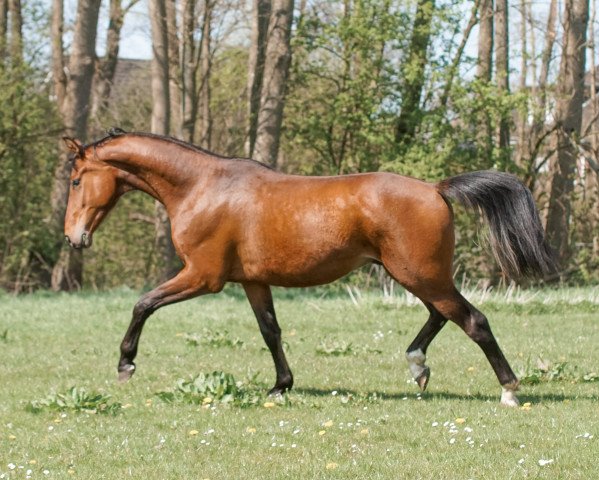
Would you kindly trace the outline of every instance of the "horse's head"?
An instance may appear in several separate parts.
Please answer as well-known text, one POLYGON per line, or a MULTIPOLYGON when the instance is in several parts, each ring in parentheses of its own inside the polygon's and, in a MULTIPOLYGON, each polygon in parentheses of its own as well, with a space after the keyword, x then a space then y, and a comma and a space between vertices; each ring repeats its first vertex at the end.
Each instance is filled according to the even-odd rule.
POLYGON ((71 153, 72 163, 67 207, 66 211, 64 231, 67 243, 74 248, 90 247, 92 243, 92 236, 95 230, 113 207, 123 191, 119 186, 117 174, 118 169, 96 159, 94 146, 84 147, 79 140, 64 136, 64 142, 71 153))

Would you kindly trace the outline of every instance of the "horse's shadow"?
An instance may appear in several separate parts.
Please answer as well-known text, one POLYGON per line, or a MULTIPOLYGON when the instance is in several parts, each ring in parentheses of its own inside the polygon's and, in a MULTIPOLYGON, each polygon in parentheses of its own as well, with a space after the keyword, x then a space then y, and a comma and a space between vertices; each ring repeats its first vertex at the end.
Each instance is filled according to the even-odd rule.
MULTIPOLYGON (((331 397, 333 391, 337 391, 339 396, 346 396, 350 395, 356 398, 377 398, 381 400, 403 400, 407 397, 413 399, 420 397, 424 400, 456 400, 482 402, 498 403, 500 394, 492 395, 478 393, 472 394, 462 394, 446 391, 430 391, 419 394, 415 390, 391 393, 387 392, 373 391, 363 391, 359 392, 338 387, 329 389, 307 388, 295 388, 291 391, 304 396, 313 397, 331 397)), ((535 394, 522 391, 517 395, 522 404, 528 402, 533 404, 546 403, 560 403, 566 401, 572 402, 581 400, 598 401, 599 395, 570 395, 559 393, 535 394)))

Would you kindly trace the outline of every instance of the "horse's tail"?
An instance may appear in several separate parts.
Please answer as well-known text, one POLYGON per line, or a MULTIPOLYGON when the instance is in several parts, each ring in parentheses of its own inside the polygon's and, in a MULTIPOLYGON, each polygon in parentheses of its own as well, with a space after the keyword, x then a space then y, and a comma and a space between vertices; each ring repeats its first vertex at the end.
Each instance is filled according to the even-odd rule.
POLYGON ((490 225, 490 242, 493 253, 503 273, 513 278, 523 275, 536 275, 540 276, 555 271, 554 256, 544 237, 543 228, 530 190, 511 174, 493 171, 476 171, 455 176, 437 183, 437 190, 444 198, 456 200, 468 208, 479 210, 490 225))

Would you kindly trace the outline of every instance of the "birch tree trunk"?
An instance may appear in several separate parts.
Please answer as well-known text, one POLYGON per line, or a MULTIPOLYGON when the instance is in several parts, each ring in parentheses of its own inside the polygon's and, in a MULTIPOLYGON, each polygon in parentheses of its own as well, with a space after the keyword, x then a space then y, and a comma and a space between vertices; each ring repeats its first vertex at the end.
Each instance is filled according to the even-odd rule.
MULTIPOLYGON (((168 40, 165 0, 149 0, 149 6, 152 36, 153 54, 151 66, 152 113, 151 120, 151 132, 160 135, 168 135, 170 126, 170 106, 168 40)), ((156 201, 155 245, 157 256, 158 269, 157 276, 160 283, 166 281, 176 273, 176 255, 171 238, 170 224, 166 210, 162 204, 156 201)))
POLYGON ((582 108, 584 97, 584 82, 586 47, 586 36, 589 8, 589 0, 566 0, 564 15, 564 43, 560 65, 559 82, 557 88, 557 97, 556 116, 558 124, 557 135, 557 153, 551 164, 552 177, 546 230, 550 243, 554 247, 563 266, 571 254, 569 239, 572 195, 576 171, 577 153, 577 142, 581 133, 582 108))
MULTIPOLYGON (((61 110, 66 135, 85 140, 87 133, 87 126, 91 102, 91 91, 95 59, 95 48, 99 10, 101 0, 79 0, 69 62, 69 76, 67 80, 64 101, 61 110)), ((83 265, 81 251, 63 246, 58 260, 53 269, 52 278, 52 289, 57 290, 71 290, 80 288, 82 284, 82 269, 83 265)), ((66 155, 62 154, 56 168, 51 200, 53 213, 51 221, 53 231, 62 238, 63 224, 69 189, 70 164, 66 160, 66 155)), ((62 24, 62 19, 53 13, 53 20, 62 24)), ((52 31, 60 31, 62 26, 53 25, 52 31)), ((53 47, 58 48, 62 42, 54 41, 53 47)), ((53 59, 59 55, 58 51, 53 53, 53 59)), ((56 0, 53 5, 58 5, 56 0)))
POLYGON ((263 79, 260 97, 260 106, 257 117, 256 138, 254 147, 253 158, 276 167, 278 154, 283 113, 291 55, 290 42, 294 0, 273 0, 272 8, 266 42, 263 79))

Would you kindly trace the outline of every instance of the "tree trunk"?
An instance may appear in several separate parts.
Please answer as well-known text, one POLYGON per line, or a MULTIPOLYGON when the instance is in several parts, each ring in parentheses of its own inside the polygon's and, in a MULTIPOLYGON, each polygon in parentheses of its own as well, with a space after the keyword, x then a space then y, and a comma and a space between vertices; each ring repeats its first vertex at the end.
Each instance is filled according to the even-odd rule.
POLYGON ((283 113, 284 103, 291 57, 290 39, 293 16, 293 0, 274 0, 268 30, 264 64, 263 81, 260 98, 260 107, 257 119, 256 138, 254 147, 253 158, 276 167, 278 154, 283 113))
MULTIPOLYGON (((182 21, 183 27, 182 44, 182 83, 181 106, 183 122, 182 123, 182 136, 185 141, 193 143, 195 132, 197 113, 197 89, 196 84, 197 66, 196 45, 194 36, 197 22, 195 12, 196 0, 185 0, 183 8, 183 17, 182 21)), ((209 0, 205 0, 206 5, 206 9, 208 9, 209 0)))
MULTIPOLYGON (((492 73, 493 33, 493 0, 480 0, 480 13, 478 47, 477 68, 476 77, 479 83, 483 85, 488 85, 491 80, 492 73)), ((482 110, 480 121, 482 128, 478 129, 477 140, 481 150, 480 156, 484 158, 491 158, 493 147, 493 137, 490 117, 488 111, 482 110)))
POLYGON ((272 0, 253 0, 251 37, 248 64, 248 81, 247 85, 248 103, 248 131, 245 146, 245 154, 249 157, 253 156, 256 135, 258 114, 260 106, 260 96, 263 80, 266 41, 267 37, 269 21, 272 8, 272 0))
POLYGON ((483 82, 488 82, 491 80, 492 70, 493 35, 493 0, 480 0, 480 13, 478 47, 477 70, 476 77, 483 82))
POLYGON ((397 144, 409 145, 412 141, 421 118, 420 102, 424 85, 427 54, 431 36, 431 29, 435 8, 434 0, 418 0, 413 29, 408 56, 401 68, 401 111, 395 126, 395 140, 397 144))
MULTIPOLYGON (((508 0, 496 0, 495 21, 495 49, 496 71, 496 80, 499 96, 504 96, 509 94, 509 72, 508 51, 509 47, 508 12, 508 0)), ((504 158, 509 158, 510 135, 508 118, 502 112, 499 124, 498 141, 498 145, 501 150, 501 156, 504 158)))
POLYGON ((13 64, 17 64, 21 62, 23 57, 23 43, 22 32, 23 22, 21 4, 21 0, 9 0, 8 9, 10 16, 11 35, 10 36, 10 53, 13 64))
POLYGON ((210 79, 212 59, 211 46, 211 26, 213 11, 213 0, 205 0, 205 8, 200 49, 200 80, 201 82, 199 92, 200 120, 200 146, 209 149, 211 148, 211 125, 212 127, 210 104, 211 97, 210 90, 210 79))
POLYGON ((168 41, 169 81, 170 121, 169 119, 170 134, 180 138, 183 138, 182 117, 182 102, 181 98, 183 86, 181 82, 182 70, 182 56, 181 51, 183 47, 178 34, 179 30, 178 26, 177 7, 177 2, 173 1, 166 1, 166 18, 168 41))
MULTIPOLYGON (((61 111, 65 128, 65 134, 84 140, 87 132, 87 125, 90 107, 90 100, 95 58, 95 48, 99 10, 102 0, 79 0, 69 63, 69 73, 63 107, 61 111)), ((81 287, 82 281, 82 259, 81 250, 71 249, 65 246, 62 250, 58 262, 54 265, 52 277, 52 289, 57 290, 73 290, 81 287)), ((56 168, 51 200, 53 213, 52 220, 53 231, 57 232, 62 231, 69 188, 70 165, 63 153, 56 168)), ((57 16, 53 15, 53 20, 63 22, 57 16)), ((52 30, 56 31, 61 29, 53 26, 52 30)))
POLYGON ((64 58, 63 37, 64 21, 63 23, 64 9, 63 0, 53 0, 51 22, 51 39, 52 71, 54 88, 58 109, 61 113, 64 106, 64 101, 66 94, 66 86, 67 80, 65 72, 64 58))
POLYGON ((0 0, 0 68, 2 68, 6 54, 7 30, 8 22, 7 24, 8 10, 8 0, 0 0))
POLYGON ((564 43, 561 60, 557 95, 556 118, 558 123, 557 136, 557 153, 551 164, 552 177, 546 230, 550 243, 555 248, 563 268, 571 254, 569 242, 572 194, 576 170, 577 150, 577 142, 580 136, 582 116, 582 106, 584 99, 584 82, 586 47, 586 36, 589 8, 588 0, 566 0, 564 16, 564 43))
MULTIPOLYGON (((165 0, 150 0, 149 4, 152 35, 153 55, 151 67, 152 112, 151 121, 151 131, 156 134, 165 135, 169 134, 170 111, 168 41, 165 0)), ((176 271, 176 255, 171 238, 170 224, 166 210, 162 204, 156 202, 155 246, 157 254, 158 272, 157 271, 158 281, 161 283, 172 277, 176 271)))

